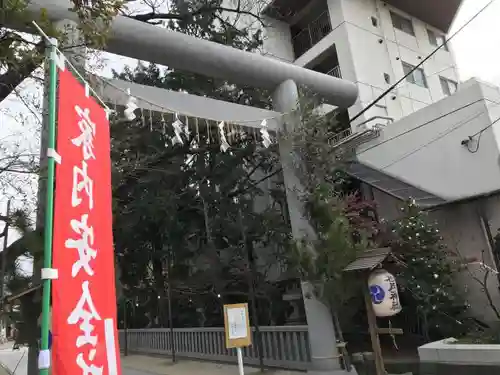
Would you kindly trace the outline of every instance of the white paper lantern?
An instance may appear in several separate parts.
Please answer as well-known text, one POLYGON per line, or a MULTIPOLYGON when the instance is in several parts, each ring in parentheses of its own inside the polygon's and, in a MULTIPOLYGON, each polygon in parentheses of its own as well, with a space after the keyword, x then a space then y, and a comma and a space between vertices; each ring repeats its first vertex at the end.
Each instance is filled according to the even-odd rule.
POLYGON ((399 297, 396 281, 394 276, 385 270, 375 270, 370 276, 368 280, 368 286, 374 311, 377 317, 389 317, 398 314, 402 309, 399 297))

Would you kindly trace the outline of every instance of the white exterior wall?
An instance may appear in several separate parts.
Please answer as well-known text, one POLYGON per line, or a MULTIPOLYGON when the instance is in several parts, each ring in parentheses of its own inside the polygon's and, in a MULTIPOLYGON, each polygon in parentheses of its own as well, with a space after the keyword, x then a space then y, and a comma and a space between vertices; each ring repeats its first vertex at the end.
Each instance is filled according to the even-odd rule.
POLYGON ((461 199, 482 194, 487 194, 500 189, 499 151, 500 147, 500 123, 491 124, 500 117, 500 93, 498 89, 474 80, 469 80, 463 84, 460 90, 454 95, 429 106, 385 127, 379 137, 359 147, 357 151, 358 160, 365 164, 439 197, 449 200, 461 199), (474 152, 470 152, 461 142, 474 135, 470 148, 474 152), (483 131, 478 148, 478 134, 483 131))
MULTIPOLYGON (((439 34, 443 33, 415 18, 378 0, 341 0, 355 68, 356 78, 360 91, 359 103, 350 109, 350 115, 354 114, 371 102, 391 85, 404 76, 402 61, 417 66, 435 47, 430 44, 427 29, 433 30, 439 34), (412 20, 415 36, 408 34, 393 27, 390 10, 412 20), (384 73, 390 74, 391 79, 390 84, 385 83, 384 73), (371 17, 375 17, 378 21, 378 28, 372 25, 371 17)), ((405 81, 392 94, 381 100, 380 104, 387 106, 388 115, 397 120, 445 97, 441 87, 439 75, 458 82, 458 76, 456 66, 452 52, 441 50, 422 66, 427 77, 428 88, 424 88, 405 81)), ((380 114, 379 110, 375 109, 367 112, 365 119, 380 114)))
POLYGON ((294 53, 292 43, 290 26, 287 23, 266 17, 264 21, 267 26, 263 31, 263 54, 271 57, 290 62, 294 62, 294 53))

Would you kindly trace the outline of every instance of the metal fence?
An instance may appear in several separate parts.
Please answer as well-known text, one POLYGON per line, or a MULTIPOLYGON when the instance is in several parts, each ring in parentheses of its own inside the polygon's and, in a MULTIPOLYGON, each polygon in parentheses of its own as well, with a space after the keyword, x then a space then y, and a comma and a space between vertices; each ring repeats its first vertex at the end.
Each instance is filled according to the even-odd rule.
MULTIPOLYGON (((262 336, 264 364, 268 367, 273 367, 294 370, 306 370, 311 359, 307 326, 267 326, 259 328, 262 336)), ((223 328, 187 328, 183 329, 174 329, 174 345, 177 356, 181 357, 204 360, 226 362, 237 362, 236 351, 225 347, 225 337, 223 328)), ((127 332, 128 342, 129 353, 162 355, 170 356, 171 352, 171 334, 170 329, 129 329, 127 332)), ((244 349, 244 361, 250 365, 259 365, 259 360, 255 338, 255 333, 253 330, 253 346, 244 349)), ((119 330, 120 348, 123 350, 125 345, 125 331, 119 330)))
POLYGON ((311 48, 332 31, 332 29, 329 12, 325 11, 317 18, 306 26, 301 30, 294 36, 292 41, 296 58, 300 57, 303 54, 311 48))
POLYGON ((342 78, 341 69, 340 71, 340 66, 337 66, 335 67, 326 73, 327 74, 337 78, 342 78))

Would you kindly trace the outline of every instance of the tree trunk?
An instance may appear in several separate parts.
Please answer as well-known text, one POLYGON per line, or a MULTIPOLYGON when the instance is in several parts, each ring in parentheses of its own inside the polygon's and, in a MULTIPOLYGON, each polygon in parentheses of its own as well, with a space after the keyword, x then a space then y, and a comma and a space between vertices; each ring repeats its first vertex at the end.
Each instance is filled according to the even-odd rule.
POLYGON ((38 320, 41 309, 41 290, 22 298, 21 303, 21 310, 23 322, 23 327, 18 331, 20 335, 19 340, 24 344, 28 346, 28 375, 34 375, 38 374, 38 339, 40 335, 40 329, 38 325, 38 320))
MULTIPOLYGON (((158 297, 160 297, 157 302, 159 323, 162 328, 167 326, 166 306, 167 300, 166 295, 165 284, 166 280, 163 271, 163 262, 160 258, 153 259, 153 274, 155 282, 155 288, 158 294, 158 297)), ((155 248, 155 253, 157 250, 155 248)))

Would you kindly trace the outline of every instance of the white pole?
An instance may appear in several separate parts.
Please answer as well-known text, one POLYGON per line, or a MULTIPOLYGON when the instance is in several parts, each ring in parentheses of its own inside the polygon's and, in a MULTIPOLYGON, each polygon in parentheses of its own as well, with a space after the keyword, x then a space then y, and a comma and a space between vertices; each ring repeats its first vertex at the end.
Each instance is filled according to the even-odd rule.
POLYGON ((237 352, 238 363, 239 375, 244 375, 243 358, 242 349, 240 348, 236 348, 237 352))

